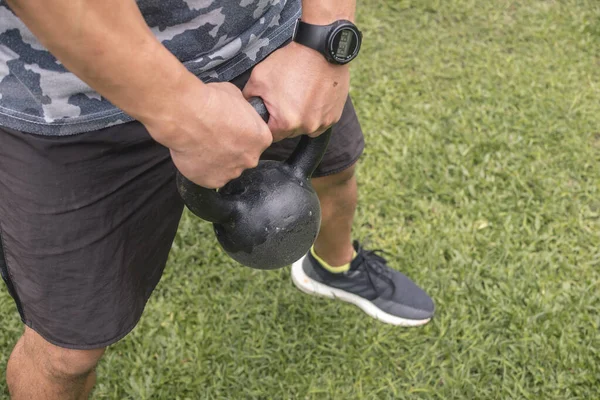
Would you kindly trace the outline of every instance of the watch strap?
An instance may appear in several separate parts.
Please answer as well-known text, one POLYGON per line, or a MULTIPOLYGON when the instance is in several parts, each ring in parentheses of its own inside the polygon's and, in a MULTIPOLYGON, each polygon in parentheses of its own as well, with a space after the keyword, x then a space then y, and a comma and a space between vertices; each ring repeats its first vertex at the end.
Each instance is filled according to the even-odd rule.
POLYGON ((329 55, 327 51, 327 44, 328 34, 331 28, 331 25, 325 25, 327 26, 309 24, 298 19, 296 23, 293 40, 305 46, 313 49, 323 54, 327 58, 329 59, 329 55))

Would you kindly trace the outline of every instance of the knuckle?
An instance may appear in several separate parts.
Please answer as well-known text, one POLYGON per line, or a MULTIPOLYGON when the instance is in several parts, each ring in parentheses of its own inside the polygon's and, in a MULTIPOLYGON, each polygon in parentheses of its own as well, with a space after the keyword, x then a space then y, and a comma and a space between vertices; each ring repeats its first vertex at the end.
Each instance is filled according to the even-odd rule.
POLYGON ((262 135, 261 149, 265 149, 271 145, 273 141, 273 137, 272 133, 268 130, 262 135))
POLYGON ((220 86, 226 90, 238 92, 240 91, 235 85, 229 82, 221 82, 220 84, 223 86, 220 86))
POLYGON ((235 178, 234 173, 235 169, 233 168, 227 168, 226 170, 211 178, 211 184, 212 188, 220 188, 224 186, 231 180, 235 178))
POLYGON ((318 132, 321 128, 321 124, 316 121, 311 121, 305 125, 305 132, 308 134, 313 134, 318 132))
POLYGON ((288 119, 282 119, 281 121, 280 119, 278 126, 279 130, 284 131, 288 131, 292 130, 293 123, 288 119))
POLYGON ((249 168, 256 168, 258 166, 259 162, 259 158, 257 157, 256 157, 252 159, 249 164, 249 168))
POLYGON ((221 188, 227 184, 230 181, 236 178, 240 175, 236 175, 233 173, 231 173, 226 176, 220 179, 219 180, 216 186, 216 188, 221 188))
POLYGON ((222 187, 221 183, 219 179, 213 179, 207 179, 204 185, 203 186, 209 189, 214 189, 222 187))
POLYGON ((342 112, 338 113, 331 118, 329 118, 329 124, 326 126, 331 126, 339 122, 342 116, 342 112))
POLYGON ((216 189, 221 187, 225 185, 226 181, 224 180, 217 179, 207 180, 206 188, 211 189, 216 189))
POLYGON ((243 157, 242 162, 242 167, 247 169, 256 167, 257 164, 258 166, 258 159, 257 157, 253 157, 247 154, 243 157))
POLYGON ((258 81, 262 81, 263 77, 265 77, 266 73, 266 72, 260 63, 252 70, 251 75, 251 79, 258 81))
POLYGON ((235 168, 232 172, 230 180, 232 180, 238 178, 243 173, 244 169, 245 168, 237 167, 239 168, 235 168))
POLYGON ((298 115, 288 115, 282 120, 280 125, 282 130, 287 131, 294 131, 301 127, 302 125, 301 117, 298 115))

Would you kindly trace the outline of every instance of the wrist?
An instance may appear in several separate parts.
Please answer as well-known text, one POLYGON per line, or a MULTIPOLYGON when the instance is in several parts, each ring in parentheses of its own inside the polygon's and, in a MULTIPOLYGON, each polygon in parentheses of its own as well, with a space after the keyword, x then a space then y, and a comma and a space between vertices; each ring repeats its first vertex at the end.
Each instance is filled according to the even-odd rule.
POLYGON ((300 19, 296 23, 293 36, 293 41, 314 50, 319 53, 330 63, 338 65, 346 64, 352 61, 358 55, 362 40, 362 34, 354 24, 347 20, 339 20, 327 25, 322 25, 312 24, 300 19))
POLYGON ((147 128, 154 140, 173 150, 185 148, 184 139, 181 134, 182 126, 192 118, 197 118, 202 115, 197 111, 205 109, 205 105, 198 102, 206 103, 209 91, 205 84, 198 78, 184 68, 175 77, 171 77, 155 91, 147 105, 136 118, 147 128))
POLYGON ((350 69, 349 64, 335 64, 328 62, 320 52, 296 42, 290 42, 287 46, 295 53, 293 57, 295 59, 310 60, 310 65, 315 67, 315 73, 320 73, 323 69, 327 69, 331 71, 335 71, 335 73, 344 74, 350 69))
POLYGON ((169 105, 173 100, 179 87, 187 75, 191 75, 183 65, 161 44, 153 39, 139 45, 135 53, 136 64, 132 66, 126 65, 119 69, 115 68, 113 75, 105 86, 105 96, 126 113, 135 119, 145 124, 149 124, 158 119, 169 110, 169 105))
POLYGON ((302 0, 302 20, 308 23, 318 25, 327 25, 339 20, 348 20, 355 23, 355 14, 356 4, 355 0, 302 0))

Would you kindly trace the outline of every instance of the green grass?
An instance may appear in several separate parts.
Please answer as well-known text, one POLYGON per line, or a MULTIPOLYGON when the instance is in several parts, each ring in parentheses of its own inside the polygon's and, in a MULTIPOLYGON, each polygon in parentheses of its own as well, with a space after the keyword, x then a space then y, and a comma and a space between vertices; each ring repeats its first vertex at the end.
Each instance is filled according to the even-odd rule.
MULTIPOLYGON (((395 255, 395 265, 423 286, 436 299, 437 318, 424 328, 407 329, 381 325, 350 305, 304 296, 292 286, 288 270, 259 272, 239 267, 221 253, 207 225, 185 215, 165 275, 136 330, 109 351, 99 368, 100 377, 94 399, 594 399, 600 394, 600 4, 594 0, 420 0, 360 0, 358 20, 366 36, 362 55, 353 67, 352 93, 369 143, 359 168, 360 205, 355 226, 356 236, 395 255)), ((4 289, 0 293, 0 366, 4 363, 21 329, 14 306, 4 289)), ((7 389, 0 382, 0 398, 7 389)))

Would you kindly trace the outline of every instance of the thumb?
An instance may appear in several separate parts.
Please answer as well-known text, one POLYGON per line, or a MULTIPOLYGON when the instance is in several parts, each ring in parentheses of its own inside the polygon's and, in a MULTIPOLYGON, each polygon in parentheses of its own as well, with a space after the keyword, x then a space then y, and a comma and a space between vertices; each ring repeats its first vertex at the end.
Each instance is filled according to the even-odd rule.
POLYGON ((257 81, 256 76, 253 70, 248 81, 247 82, 242 91, 243 96, 247 99, 248 99, 252 97, 261 97, 262 91, 260 90, 260 86, 257 81))

